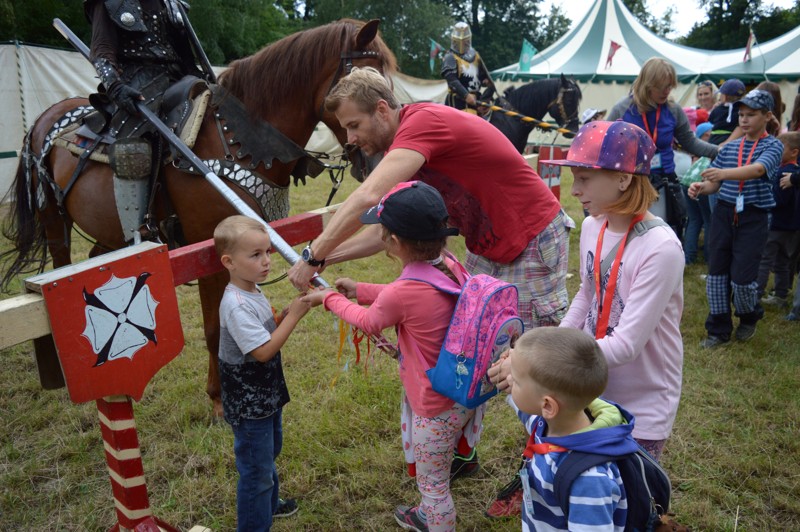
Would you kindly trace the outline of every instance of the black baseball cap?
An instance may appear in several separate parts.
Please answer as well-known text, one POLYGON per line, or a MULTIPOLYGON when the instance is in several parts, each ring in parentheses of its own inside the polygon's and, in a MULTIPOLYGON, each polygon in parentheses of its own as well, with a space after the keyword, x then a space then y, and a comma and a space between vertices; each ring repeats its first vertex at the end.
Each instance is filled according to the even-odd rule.
POLYGON ((381 199, 379 203, 360 216, 360 221, 364 224, 381 224, 391 232, 403 238, 414 240, 433 240, 448 236, 458 235, 458 229, 453 227, 447 227, 446 223, 449 217, 445 204, 439 192, 433 187, 421 181, 408 181, 399 184, 394 187, 381 199))

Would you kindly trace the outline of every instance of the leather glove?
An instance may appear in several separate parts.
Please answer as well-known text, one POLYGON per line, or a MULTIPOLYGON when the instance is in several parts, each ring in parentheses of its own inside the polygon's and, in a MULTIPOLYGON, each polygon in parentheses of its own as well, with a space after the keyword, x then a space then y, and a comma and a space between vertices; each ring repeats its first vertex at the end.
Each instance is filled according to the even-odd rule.
POLYGON ((125 84, 118 80, 107 89, 107 94, 116 105, 130 114, 138 115, 138 111, 136 107, 136 102, 144 99, 140 92, 129 85, 125 84))

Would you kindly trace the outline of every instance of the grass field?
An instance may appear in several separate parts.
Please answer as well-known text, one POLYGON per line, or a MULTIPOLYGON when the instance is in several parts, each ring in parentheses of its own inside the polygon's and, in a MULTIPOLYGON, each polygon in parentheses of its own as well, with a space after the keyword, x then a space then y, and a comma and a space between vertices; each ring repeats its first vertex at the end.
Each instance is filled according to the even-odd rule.
MULTIPOLYGON (((699 530, 799 530, 800 521, 800 324, 782 321, 783 312, 770 309, 753 340, 710 351, 698 349, 707 310, 701 264, 685 270, 685 307, 682 326, 685 348, 683 396, 675 428, 662 460, 673 482, 673 509, 680 522, 699 530)), ((308 314, 284 350, 284 364, 292 399, 284 412, 285 445, 279 463, 283 494, 300 499, 300 513, 275 523, 275 531, 399 530, 392 517, 394 506, 418 501, 415 483, 405 473, 398 423, 400 388, 395 361, 374 352, 368 364, 355 364, 355 350, 349 349, 337 361, 338 329, 332 317, 318 309, 308 314)), ((65 390, 43 391, 39 384, 30 343, 0 352, 0 530, 49 531, 105 531, 116 522, 95 404, 72 405, 65 390)), ((207 363, 197 289, 183 285, 178 291, 186 342, 185 351, 153 379, 135 410, 151 505, 157 518, 186 530, 199 523, 217 531, 234 529, 236 480, 231 431, 226 424, 214 421, 204 390, 207 363)), ((479 452, 482 469, 475 477, 458 481, 453 489, 460 531, 511 531, 520 529, 519 520, 491 521, 482 514, 498 489, 509 480, 525 439, 524 430, 501 399, 491 400, 479 452)), ((400 272, 397 264, 381 256, 327 269, 325 277, 330 281, 341 275, 387 283, 400 272)), ((328 195, 329 182, 322 176, 305 188, 293 190, 293 213, 319 207, 328 195)), ((266 290, 274 306, 281 308, 294 293, 286 281, 266 290)), ((564 172, 562 202, 576 221, 582 218, 579 204, 569 197, 570 175, 564 172)), ((570 294, 577 290, 578 231, 571 238, 570 294)), ((82 243, 75 252, 75 260, 84 258, 89 245, 82 243)), ((336 202, 356 186, 348 179, 336 202)), ((455 253, 463 258, 463 242, 454 238, 455 253)))

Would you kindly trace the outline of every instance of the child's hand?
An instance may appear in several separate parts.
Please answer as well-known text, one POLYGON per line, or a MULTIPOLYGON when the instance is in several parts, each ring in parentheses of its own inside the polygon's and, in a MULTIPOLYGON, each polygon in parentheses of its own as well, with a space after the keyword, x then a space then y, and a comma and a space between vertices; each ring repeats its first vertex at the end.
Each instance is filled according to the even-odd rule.
POLYGON ((487 375, 490 381, 496 385, 499 391, 505 391, 509 394, 511 390, 510 367, 509 350, 499 356, 501 357, 487 370, 487 375))
POLYGON ((787 172, 788 173, 783 173, 781 178, 780 179, 779 183, 781 189, 787 189, 792 187, 791 178, 792 174, 787 172))
POLYGON ((328 294, 333 293, 333 290, 330 288, 320 288, 318 289, 312 290, 304 296, 303 295, 302 300, 310 305, 310 307, 315 307, 321 305, 328 294))
POLYGON ((349 278, 340 278, 335 281, 335 285, 338 292, 344 295, 349 299, 356 299, 356 291, 357 283, 349 278))
POLYGON ((688 191, 688 196, 694 200, 698 199, 698 196, 703 193, 704 187, 703 182, 695 182, 690 185, 688 191))
POLYGON ((299 320, 301 318, 310 310, 311 306, 308 302, 304 301, 305 295, 301 294, 296 297, 292 302, 287 309, 284 310, 284 315, 293 317, 299 320))
POLYGON ((708 168, 702 172, 701 175, 705 181, 716 182, 721 181, 725 179, 725 173, 723 169, 717 168, 708 168))

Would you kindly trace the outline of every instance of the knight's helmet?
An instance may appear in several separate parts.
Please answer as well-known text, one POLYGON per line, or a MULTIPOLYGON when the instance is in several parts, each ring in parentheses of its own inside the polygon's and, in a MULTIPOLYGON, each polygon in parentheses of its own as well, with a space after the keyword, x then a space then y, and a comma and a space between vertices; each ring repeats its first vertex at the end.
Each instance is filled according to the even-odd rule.
POLYGON ((451 35, 451 48, 460 54, 465 54, 471 47, 471 31, 469 25, 464 22, 459 22, 454 25, 451 35))

